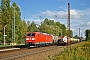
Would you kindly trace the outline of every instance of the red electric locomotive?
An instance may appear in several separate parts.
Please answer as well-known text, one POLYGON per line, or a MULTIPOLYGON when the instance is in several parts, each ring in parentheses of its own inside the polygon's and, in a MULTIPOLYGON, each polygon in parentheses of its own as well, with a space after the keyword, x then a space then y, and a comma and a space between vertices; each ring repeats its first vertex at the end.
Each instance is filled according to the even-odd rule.
POLYGON ((38 47, 36 46, 46 45, 53 44, 53 42, 52 35, 46 33, 36 32, 27 32, 26 37, 26 46, 29 48, 33 46, 38 47))

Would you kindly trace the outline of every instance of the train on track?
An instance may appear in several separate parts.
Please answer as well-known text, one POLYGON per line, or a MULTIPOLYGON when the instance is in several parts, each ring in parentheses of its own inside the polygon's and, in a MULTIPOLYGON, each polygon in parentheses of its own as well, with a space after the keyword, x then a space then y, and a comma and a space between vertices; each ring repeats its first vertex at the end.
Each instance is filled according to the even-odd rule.
POLYGON ((65 36, 59 37, 61 36, 57 36, 50 34, 39 32, 27 32, 26 35, 26 44, 27 48, 33 47, 37 47, 51 45, 66 45, 68 43, 69 44, 70 43, 74 43, 79 42, 79 39, 75 39, 65 36))

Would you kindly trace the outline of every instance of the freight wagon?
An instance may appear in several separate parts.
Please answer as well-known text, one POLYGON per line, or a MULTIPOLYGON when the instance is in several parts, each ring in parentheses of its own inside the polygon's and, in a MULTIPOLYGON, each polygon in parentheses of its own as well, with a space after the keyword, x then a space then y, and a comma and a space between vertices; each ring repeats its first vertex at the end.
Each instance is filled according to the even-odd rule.
POLYGON ((76 43, 80 41, 80 39, 76 39, 65 36, 64 36, 59 39, 58 40, 58 44, 56 45, 64 45, 76 43))
POLYGON ((60 45, 65 45, 70 43, 70 38, 71 37, 63 36, 59 39, 58 40, 58 45, 57 43, 58 47, 60 45))

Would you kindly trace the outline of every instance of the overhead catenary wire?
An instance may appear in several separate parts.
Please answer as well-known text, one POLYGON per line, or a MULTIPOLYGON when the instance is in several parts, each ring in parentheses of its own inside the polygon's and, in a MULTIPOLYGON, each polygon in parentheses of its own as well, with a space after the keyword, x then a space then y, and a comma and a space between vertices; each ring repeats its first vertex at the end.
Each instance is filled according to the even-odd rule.
MULTIPOLYGON (((33 11, 32 11, 29 9, 19 4, 14 1, 9 1, 13 3, 15 2, 18 6, 19 6, 32 13, 32 14, 36 14, 37 17, 44 18, 44 17, 38 14, 33 11)), ((36 3, 35 2, 34 3, 38 5, 36 6, 38 6, 42 8, 44 7, 41 7, 41 6, 36 3)), ((56 15, 56 14, 54 15, 56 18, 60 17, 56 15)), ((24 18, 25 18, 25 17, 24 16, 24 18)))
MULTIPOLYGON (((21 7, 30 12, 33 14, 38 14, 25 7, 15 2, 17 5, 21 7)), ((41 14, 40 16, 37 16, 41 18, 42 18, 41 14)), ((13 3, 14 3, 13 1, 9 1, 13 3)))

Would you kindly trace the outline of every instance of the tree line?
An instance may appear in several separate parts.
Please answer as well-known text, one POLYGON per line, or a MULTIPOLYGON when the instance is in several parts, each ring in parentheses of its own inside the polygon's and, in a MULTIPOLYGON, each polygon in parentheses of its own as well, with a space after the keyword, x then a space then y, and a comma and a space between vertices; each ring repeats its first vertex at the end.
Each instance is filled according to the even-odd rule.
MULTIPOLYGON (((14 23, 13 22, 14 18, 15 20, 15 41, 13 42, 18 43, 25 43, 25 40, 26 32, 33 32, 37 31, 46 33, 55 35, 60 36, 66 35, 67 33, 66 26, 65 25, 60 23, 61 22, 56 22, 53 20, 51 20, 47 18, 44 18, 46 19, 42 22, 41 23, 40 25, 36 24, 33 20, 33 22, 27 21, 26 23, 26 21, 21 19, 21 15, 20 8, 16 3, 17 2, 13 2, 11 6, 10 4, 10 0, 1 0, 0 11, 0 43, 3 43, 4 27, 6 24, 7 26, 5 28, 5 34, 7 35, 6 38, 6 43, 11 43, 12 41, 12 34, 13 32, 12 31, 13 27, 12 27, 14 23)), ((72 38, 73 35, 72 30, 70 30, 70 35, 72 38)))
POLYGON ((6 39, 6 43, 11 43, 12 41, 12 29, 13 27, 12 26, 14 22, 12 21, 15 19, 15 42, 18 43, 23 43, 25 38, 24 39, 25 35, 26 32, 28 30, 26 29, 27 25, 24 19, 23 21, 21 18, 21 14, 19 6, 14 2, 13 2, 11 6, 10 4, 10 0, 1 0, 0 11, 0 40, 1 44, 3 41, 4 29, 5 26, 5 32, 6 36, 7 34, 6 39), (7 25, 6 28, 5 25, 6 25, 7 25), (15 17, 14 16, 15 13, 15 17))

